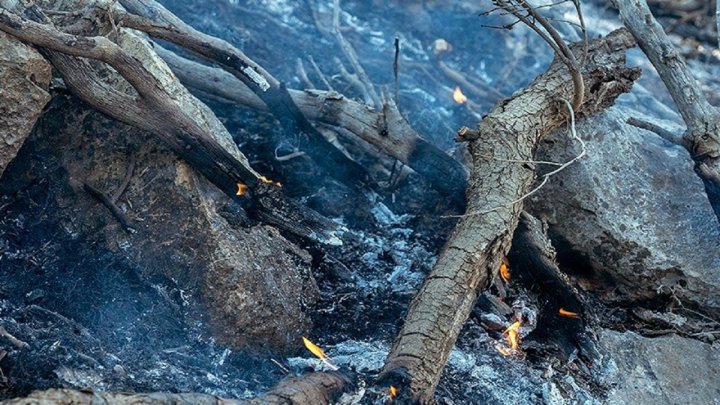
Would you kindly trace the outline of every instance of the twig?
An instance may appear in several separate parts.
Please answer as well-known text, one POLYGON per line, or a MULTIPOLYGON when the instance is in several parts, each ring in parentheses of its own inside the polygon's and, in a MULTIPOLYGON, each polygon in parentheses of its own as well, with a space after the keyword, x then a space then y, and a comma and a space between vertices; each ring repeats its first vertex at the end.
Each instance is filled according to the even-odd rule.
POLYGON ((130 159, 131 159, 127 169, 126 174, 121 184, 115 192, 110 199, 110 202, 117 203, 118 199, 120 198, 127 188, 133 175, 136 163, 136 158, 133 154, 130 159))
POLYGON ((312 56, 309 56, 309 60, 315 71, 318 76, 325 86, 327 90, 331 91, 335 90, 333 88, 322 72, 312 56))
POLYGON ((643 120, 633 117, 627 119, 627 124, 643 129, 647 130, 656 134, 662 138, 672 143, 677 145, 684 146, 684 141, 682 140, 682 136, 675 134, 656 124, 643 120))
POLYGON ((106 206, 120 223, 127 232, 132 233, 136 233, 135 229, 131 227, 128 221, 125 216, 116 204, 104 193, 87 183, 83 183, 84 188, 88 193, 106 206))
POLYGON ((296 68, 298 76, 303 85, 307 89, 312 89, 316 88, 314 84, 310 80, 308 76, 303 62, 301 58, 297 58, 297 66, 296 68))
POLYGON ((370 98, 371 99, 366 101, 378 108, 382 106, 380 99, 369 77, 360 63, 353 47, 344 37, 341 32, 340 27, 339 17, 341 9, 340 8, 339 0, 333 0, 334 9, 333 10, 333 25, 334 33, 343 53, 350 63, 358 77, 360 81, 366 89, 366 91, 370 98))
POLYGON ((394 56, 393 66, 394 84, 394 92, 395 104, 399 106, 399 101, 398 97, 399 89, 399 81, 398 76, 399 64, 400 44, 400 40, 397 36, 394 41, 394 51, 395 49, 394 56))
POLYGON ((0 326, 0 336, 4 337, 9 340, 11 344, 12 344, 18 348, 21 349, 29 347, 29 344, 15 337, 8 332, 7 331, 4 327, 0 326))

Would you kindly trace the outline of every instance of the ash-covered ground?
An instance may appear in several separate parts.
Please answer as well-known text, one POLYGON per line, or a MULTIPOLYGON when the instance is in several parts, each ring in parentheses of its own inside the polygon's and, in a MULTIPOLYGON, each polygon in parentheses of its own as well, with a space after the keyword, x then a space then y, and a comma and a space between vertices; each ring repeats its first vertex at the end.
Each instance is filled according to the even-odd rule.
MULTIPOLYGON (((142 271, 105 248, 91 233, 76 234, 68 224, 44 222, 48 211, 64 208, 47 204, 50 178, 33 177, 31 173, 52 163, 31 137, 0 183, 0 325, 30 347, 0 351, 0 399, 24 395, 32 390, 61 386, 113 391, 202 392, 230 398, 247 398, 263 391, 287 374, 326 367, 302 348, 289 355, 263 351, 231 350, 214 341, 186 301, 191 298, 171 279, 147 279, 142 271)), ((361 155, 362 163, 375 166, 376 186, 355 194, 331 179, 308 159, 278 160, 271 159, 298 149, 298 139, 287 139, 268 116, 208 101, 257 169, 284 183, 287 193, 347 227, 342 246, 322 249, 306 246, 314 255, 314 271, 322 297, 312 312, 315 327, 309 338, 325 349, 334 364, 358 373, 358 396, 380 370, 412 296, 428 272, 454 224, 456 212, 419 177, 406 171, 388 176, 394 162, 361 155)), ((375 85, 392 98, 394 39, 400 38, 398 106, 413 127, 430 141, 462 159, 463 150, 452 141, 458 128, 473 125, 499 100, 526 85, 550 63, 552 53, 529 29, 519 26, 507 31, 483 26, 500 25, 506 20, 478 15, 491 7, 489 2, 418 2, 342 1, 341 26, 375 85), (459 106, 451 97, 456 84, 437 69, 438 60, 475 82, 482 93, 468 94, 470 102, 459 106), (437 40, 449 42, 453 49, 440 57, 433 50, 437 40)), ((506 343, 502 332, 520 312, 525 316, 521 337, 531 334, 545 300, 531 285, 510 281, 504 299, 511 313, 498 314, 480 306, 464 329, 440 383, 437 395, 440 404, 603 403, 614 384, 619 366, 607 352, 590 363, 586 358, 545 353, 504 356, 495 347, 506 343), (498 323, 494 329, 486 327, 490 318, 498 323)), ((341 72, 339 48, 331 35, 332 1, 219 0, 213 1, 164 1, 167 7, 196 28, 236 44, 291 88, 304 88, 296 64, 301 60, 314 84, 323 89, 323 78, 346 97, 363 97, 341 72)), ((656 77, 647 73, 631 95, 621 98, 619 105, 678 128, 680 120, 670 112, 668 95, 644 89, 663 88, 656 77)), ((593 3, 584 6, 591 37, 620 26, 613 12, 593 3)), ((700 80, 717 89, 718 61, 712 55, 690 62, 700 80)), ((560 18, 573 18, 569 3, 552 10, 560 18)), ((644 57, 634 50, 631 63, 647 67, 644 57)), ((575 29, 567 26, 563 33, 571 41, 580 39, 575 29)), ((495 286, 488 294, 501 295, 495 286)), ((581 269, 563 269, 576 274, 581 269)))

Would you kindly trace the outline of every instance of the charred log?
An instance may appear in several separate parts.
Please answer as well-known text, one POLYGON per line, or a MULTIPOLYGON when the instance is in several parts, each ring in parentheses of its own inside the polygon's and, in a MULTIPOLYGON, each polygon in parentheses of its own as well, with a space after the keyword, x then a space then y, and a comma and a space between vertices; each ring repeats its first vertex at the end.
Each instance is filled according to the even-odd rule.
POLYGON ((266 393, 252 399, 246 400, 227 399, 207 394, 191 393, 157 393, 139 394, 86 391, 67 389, 51 389, 44 391, 37 391, 26 397, 4 401, 3 404, 10 405, 31 404, 35 405, 66 404, 78 405, 103 403, 137 405, 257 405, 261 404, 276 405, 308 405, 329 404, 349 386, 348 380, 339 373, 313 373, 298 377, 291 377, 282 381, 266 393))
MULTIPOLYGON (((536 172, 532 160, 536 145, 544 135, 564 124, 566 117, 558 107, 558 100, 570 100, 573 96, 573 85, 566 65, 557 58, 545 73, 523 90, 498 105, 478 126, 477 131, 471 131, 470 150, 474 163, 469 182, 468 198, 468 213, 461 218, 432 271, 410 305, 404 325, 393 345, 380 377, 381 382, 398 384, 406 388, 403 395, 415 402, 432 403, 434 391, 452 347, 479 294, 489 283, 499 266, 503 254, 507 253, 522 209, 523 199, 532 187, 536 172)), ((590 115, 613 103, 620 94, 629 90, 640 71, 625 67, 625 50, 635 44, 628 30, 618 30, 599 40, 592 41, 588 46, 588 57, 583 73, 585 84, 584 104, 577 114, 590 115)), ((582 52, 583 45, 575 45, 573 52, 582 52)))

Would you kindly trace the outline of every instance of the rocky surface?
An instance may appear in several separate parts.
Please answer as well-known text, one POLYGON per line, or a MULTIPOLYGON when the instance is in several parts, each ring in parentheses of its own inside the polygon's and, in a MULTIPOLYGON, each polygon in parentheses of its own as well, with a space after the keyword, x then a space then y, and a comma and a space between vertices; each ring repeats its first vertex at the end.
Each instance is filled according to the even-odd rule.
POLYGON ((15 156, 33 127, 44 107, 50 99, 48 88, 51 77, 51 69, 49 63, 32 47, 24 44, 0 31, 0 175, 1 177, 6 167, 15 156))
MULTIPOLYGON (((720 227, 715 219, 701 183, 693 171, 691 161, 682 147, 672 145, 650 132, 629 125, 624 122, 635 110, 612 108, 595 118, 580 121, 576 130, 587 146, 587 156, 552 179, 533 200, 531 209, 548 220, 553 241, 571 272, 608 278, 615 282, 607 286, 607 299, 642 300, 674 295, 684 302, 696 305, 714 314, 720 314, 720 227)), ((564 162, 580 153, 581 146, 563 130, 548 137, 537 156, 538 160, 564 162)))
POLYGON ((613 381, 613 385, 608 394, 607 404, 627 404, 648 405, 661 403, 670 404, 716 404, 720 395, 720 347, 673 335, 654 338, 646 338, 631 332, 623 333, 605 330, 600 337, 600 343, 612 359, 606 369, 607 377, 613 381))

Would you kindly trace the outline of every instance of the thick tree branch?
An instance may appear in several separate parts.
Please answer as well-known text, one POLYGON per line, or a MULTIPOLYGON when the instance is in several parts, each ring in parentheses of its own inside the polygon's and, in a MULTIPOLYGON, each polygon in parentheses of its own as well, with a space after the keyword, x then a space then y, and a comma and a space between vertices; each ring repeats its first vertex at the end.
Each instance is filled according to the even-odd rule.
MULTIPOLYGON (((430 404, 442 370, 460 331, 479 293, 487 286, 499 267, 502 256, 507 253, 523 205, 521 200, 514 204, 507 203, 517 200, 531 189, 535 175, 534 167, 527 162, 532 160, 535 147, 544 135, 565 123, 564 107, 558 100, 571 98, 575 91, 565 63, 557 57, 548 70, 525 89, 499 104, 478 126, 475 140, 469 145, 474 164, 469 180, 468 213, 462 217, 433 269, 411 304, 403 327, 394 343, 381 374, 381 381, 407 387, 405 391, 411 400, 430 404), (502 207, 482 215, 472 215, 492 207, 502 207)), ((578 113, 588 116, 613 103, 616 97, 629 90, 639 71, 625 67, 625 50, 635 44, 627 30, 619 30, 589 44, 588 58, 583 75, 586 83, 583 108, 578 113)), ((579 53, 583 52, 584 46, 579 44, 572 47, 579 53)))
POLYGON ((254 398, 247 400, 226 399, 212 395, 195 393, 152 393, 142 394, 83 391, 68 389, 52 389, 34 392, 27 397, 8 400, 2 403, 8 405, 56 405, 60 404, 77 405, 111 404, 122 405, 298 405, 316 405, 329 404, 341 394, 350 385, 347 378, 338 373, 311 373, 297 377, 290 377, 283 380, 266 393, 254 398))

